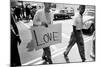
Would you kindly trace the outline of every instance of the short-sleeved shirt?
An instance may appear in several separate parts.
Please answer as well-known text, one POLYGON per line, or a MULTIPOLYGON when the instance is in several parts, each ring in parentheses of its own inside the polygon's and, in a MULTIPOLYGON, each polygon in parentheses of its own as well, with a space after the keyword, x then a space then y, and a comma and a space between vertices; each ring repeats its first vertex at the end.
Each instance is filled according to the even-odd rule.
POLYGON ((52 12, 47 13, 46 14, 44 9, 43 9, 41 9, 37 11, 35 15, 33 20, 33 24, 40 25, 42 24, 40 23, 52 24, 53 22, 53 16, 52 12))
POLYGON ((77 13, 74 18, 74 22, 73 25, 76 26, 76 30, 80 30, 83 29, 83 17, 78 13, 77 13))

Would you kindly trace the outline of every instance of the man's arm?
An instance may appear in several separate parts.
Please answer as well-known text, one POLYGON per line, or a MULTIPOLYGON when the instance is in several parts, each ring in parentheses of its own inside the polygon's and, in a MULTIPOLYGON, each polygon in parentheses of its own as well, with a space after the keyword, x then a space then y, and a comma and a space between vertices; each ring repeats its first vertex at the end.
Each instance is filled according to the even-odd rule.
POLYGON ((11 15, 11 24, 15 33, 14 33, 16 36, 16 38, 20 45, 21 41, 19 34, 18 29, 15 23, 16 21, 14 19, 13 15, 11 15))
POLYGON ((53 24, 54 16, 54 12, 51 12, 51 24, 53 24))
POLYGON ((40 16, 39 12, 36 12, 35 16, 34 14, 33 22, 33 26, 37 26, 40 25, 40 21, 39 16, 40 16))
POLYGON ((11 17, 11 24, 14 30, 15 34, 15 35, 19 35, 18 29, 15 23, 16 22, 12 14, 11 17))

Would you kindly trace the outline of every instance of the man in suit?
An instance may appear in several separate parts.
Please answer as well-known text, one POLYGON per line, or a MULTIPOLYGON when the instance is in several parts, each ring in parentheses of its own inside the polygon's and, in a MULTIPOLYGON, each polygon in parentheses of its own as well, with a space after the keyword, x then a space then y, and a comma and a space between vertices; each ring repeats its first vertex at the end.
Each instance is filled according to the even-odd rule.
MULTIPOLYGON (((14 17, 12 13, 12 11, 10 15, 11 17, 10 18, 11 22, 10 27, 11 25, 10 29, 11 37, 11 52, 10 59, 11 57, 10 64, 11 62, 11 67, 21 66, 20 55, 19 57, 18 47, 18 43, 20 45, 21 42, 18 30, 17 26, 15 22, 16 22, 14 17)), ((18 4, 15 4, 18 2, 12 1, 11 2, 11 7, 18 4), (13 6, 12 3, 15 3, 13 6)))

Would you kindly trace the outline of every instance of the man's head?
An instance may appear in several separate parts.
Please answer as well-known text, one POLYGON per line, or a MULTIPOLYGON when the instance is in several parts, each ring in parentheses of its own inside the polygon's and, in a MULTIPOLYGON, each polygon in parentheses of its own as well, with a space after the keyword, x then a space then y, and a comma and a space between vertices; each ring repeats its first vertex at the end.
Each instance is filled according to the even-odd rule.
POLYGON ((85 11, 85 5, 80 5, 78 9, 80 14, 82 15, 85 11))
POLYGON ((51 3, 45 3, 44 1, 45 10, 49 12, 51 7, 51 3))

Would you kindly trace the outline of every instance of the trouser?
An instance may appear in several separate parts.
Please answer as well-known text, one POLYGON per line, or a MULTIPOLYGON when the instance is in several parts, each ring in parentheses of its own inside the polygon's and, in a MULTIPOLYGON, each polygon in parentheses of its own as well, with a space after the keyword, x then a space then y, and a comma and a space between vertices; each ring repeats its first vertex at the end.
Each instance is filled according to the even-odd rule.
POLYGON ((50 47, 46 47, 44 48, 43 49, 44 53, 43 51, 43 58, 45 56, 47 60, 45 60, 51 63, 52 63, 51 56, 51 54, 50 47))
POLYGON ((78 49, 82 60, 85 60, 85 54, 84 47, 84 43, 81 30, 76 30, 74 28, 70 38, 69 44, 65 52, 65 53, 67 56, 69 52, 75 43, 77 43, 78 49))
POLYGON ((11 67, 21 66, 21 62, 18 50, 17 45, 18 44, 16 39, 11 39, 11 57, 10 64, 11 62, 11 67))
POLYGON ((93 40, 93 53, 95 57, 95 40, 93 40))

